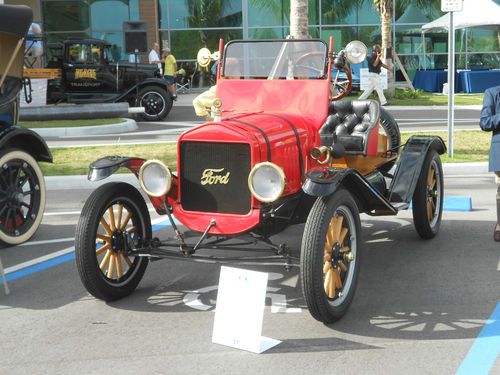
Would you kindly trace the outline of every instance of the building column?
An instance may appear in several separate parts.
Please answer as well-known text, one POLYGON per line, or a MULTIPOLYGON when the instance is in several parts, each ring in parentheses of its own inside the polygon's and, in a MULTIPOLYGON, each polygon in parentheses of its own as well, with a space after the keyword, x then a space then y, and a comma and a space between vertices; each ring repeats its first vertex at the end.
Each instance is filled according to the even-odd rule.
POLYGON ((148 22, 148 30, 147 34, 148 48, 151 48, 153 42, 159 42, 159 33, 158 10, 158 5, 156 0, 139 0, 139 6, 140 20, 148 22))

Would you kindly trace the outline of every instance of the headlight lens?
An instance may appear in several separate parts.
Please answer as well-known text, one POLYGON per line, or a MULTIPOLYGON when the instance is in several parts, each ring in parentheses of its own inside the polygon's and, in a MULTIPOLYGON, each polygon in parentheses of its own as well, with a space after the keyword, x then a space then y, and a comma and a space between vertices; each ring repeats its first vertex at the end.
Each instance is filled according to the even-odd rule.
POLYGON ((156 160, 149 160, 142 165, 139 174, 139 181, 142 188, 148 195, 156 197, 164 196, 170 190, 172 182, 172 174, 168 167, 160 161, 156 160))
POLYGON ((248 181, 249 188, 255 198, 262 202, 268 203, 277 200, 283 193, 285 186, 285 176, 283 170, 275 164, 268 162, 263 162, 254 166, 250 173, 248 181))

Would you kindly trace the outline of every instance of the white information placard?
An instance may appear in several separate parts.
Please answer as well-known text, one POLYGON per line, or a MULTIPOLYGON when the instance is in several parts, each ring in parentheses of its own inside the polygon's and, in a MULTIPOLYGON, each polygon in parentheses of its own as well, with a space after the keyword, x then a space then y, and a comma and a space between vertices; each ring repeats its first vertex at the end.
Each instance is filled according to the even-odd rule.
POLYGON ((462 11, 463 7, 463 0, 441 0, 441 11, 446 13, 449 12, 457 12, 462 11))
MULTIPOLYGON (((361 68, 360 71, 360 90, 364 90, 368 89, 370 82, 369 68, 361 68)), ((380 75, 378 75, 380 80, 382 89, 385 90, 388 88, 388 83, 387 70, 383 68, 382 67, 380 75)))
POLYGON ((261 353, 282 342, 261 336, 268 277, 267 273, 222 266, 220 276, 214 324, 212 342, 256 353, 261 353))

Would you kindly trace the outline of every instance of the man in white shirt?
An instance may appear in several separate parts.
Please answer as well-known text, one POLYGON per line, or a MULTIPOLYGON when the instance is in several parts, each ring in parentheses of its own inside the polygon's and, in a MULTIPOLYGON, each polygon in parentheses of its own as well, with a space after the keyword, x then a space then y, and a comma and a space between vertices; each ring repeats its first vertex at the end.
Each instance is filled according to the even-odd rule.
POLYGON ((162 62, 160 56, 160 49, 159 45, 156 41, 153 45, 153 47, 148 56, 150 65, 151 64, 157 64, 160 71, 160 74, 163 74, 162 69, 162 62))

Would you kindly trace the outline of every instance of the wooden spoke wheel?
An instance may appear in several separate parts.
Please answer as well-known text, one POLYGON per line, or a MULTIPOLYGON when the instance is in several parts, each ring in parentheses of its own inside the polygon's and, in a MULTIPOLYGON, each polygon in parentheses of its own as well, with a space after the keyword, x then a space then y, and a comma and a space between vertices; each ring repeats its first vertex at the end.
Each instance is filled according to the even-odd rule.
POLYGON ((348 191, 341 189, 330 196, 318 198, 311 211, 307 220, 302 241, 301 262, 301 276, 303 293, 311 315, 316 319, 324 323, 330 323, 342 318, 353 298, 358 276, 361 253, 360 242, 361 238, 359 213, 355 202, 348 191))
POLYGON ((133 186, 123 183, 108 183, 95 190, 86 202, 77 226, 75 241, 76 260, 80 277, 87 290, 96 297, 108 301, 115 300, 126 296, 133 292, 142 278, 148 263, 148 259, 144 257, 133 257, 129 255, 131 248, 139 246, 146 240, 151 239, 151 226, 150 219, 146 204, 140 193, 133 186))
POLYGON ((418 233, 422 238, 427 239, 433 238, 437 234, 441 222, 444 196, 443 175, 441 160, 438 154, 434 149, 428 151, 419 176, 413 197, 412 205, 414 222, 415 227, 418 233))
POLYGON ((45 182, 40 167, 34 158, 29 154, 20 150, 8 150, 0 153, 0 245, 7 246, 11 246, 19 244, 26 241, 31 238, 38 228, 41 222, 45 206, 45 182))

